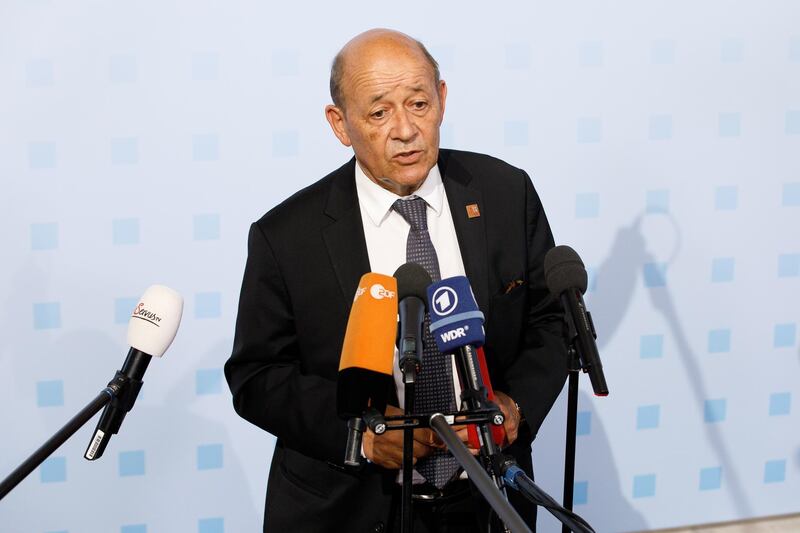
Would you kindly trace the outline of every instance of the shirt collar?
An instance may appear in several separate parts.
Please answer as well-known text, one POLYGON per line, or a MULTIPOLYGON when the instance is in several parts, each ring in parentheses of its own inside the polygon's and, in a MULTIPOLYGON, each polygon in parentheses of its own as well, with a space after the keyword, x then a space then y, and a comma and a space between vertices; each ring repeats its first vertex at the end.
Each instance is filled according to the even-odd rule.
POLYGON ((370 219, 375 226, 380 226, 390 213, 396 199, 418 197, 422 198, 438 217, 441 213, 444 199, 444 190, 441 176, 438 165, 434 165, 426 178, 416 192, 406 197, 401 197, 385 189, 373 181, 366 175, 357 160, 355 167, 355 179, 358 198, 360 203, 370 219))

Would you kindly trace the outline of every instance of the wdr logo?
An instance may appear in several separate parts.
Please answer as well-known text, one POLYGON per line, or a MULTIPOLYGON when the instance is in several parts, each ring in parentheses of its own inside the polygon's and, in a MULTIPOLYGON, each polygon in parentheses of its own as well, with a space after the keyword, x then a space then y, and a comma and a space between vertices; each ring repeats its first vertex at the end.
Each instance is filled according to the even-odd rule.
POLYGON ((447 331, 439 335, 441 336, 442 342, 450 342, 457 339, 461 338, 466 337, 466 332, 467 326, 463 327, 460 327, 453 330, 447 331))
POLYGON ((435 312, 440 316, 445 316, 451 313, 456 309, 458 302, 458 297, 456 291, 450 287, 446 286, 442 286, 435 291, 431 299, 435 308, 435 312))

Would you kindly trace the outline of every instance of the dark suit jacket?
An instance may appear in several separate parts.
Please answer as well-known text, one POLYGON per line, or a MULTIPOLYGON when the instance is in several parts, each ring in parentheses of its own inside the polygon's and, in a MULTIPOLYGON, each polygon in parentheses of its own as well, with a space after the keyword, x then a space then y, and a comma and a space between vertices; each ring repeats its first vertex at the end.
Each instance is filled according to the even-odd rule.
MULTIPOLYGON (((354 159, 321 180, 293 195, 251 226, 248 245, 248 256, 241 292, 233 353, 224 368, 238 414, 277 437, 267 491, 264 530, 272 532, 297 531, 380 531, 389 517, 396 473, 370 464, 356 475, 342 470, 347 426, 336 414, 336 384, 339 358, 351 303, 360 277, 370 269, 355 185, 354 159)), ((526 420, 511 451, 530 475, 530 444, 563 385, 566 376, 567 360, 562 334, 562 312, 556 299, 549 295, 543 278, 543 258, 554 242, 544 211, 526 173, 490 156, 441 149, 438 162, 456 230, 466 273, 485 318, 487 360, 494 388, 510 395, 521 407, 526 420), (468 218, 466 208, 470 204, 478 204, 480 217, 468 218)), ((530 509, 521 510, 530 518, 530 509)))

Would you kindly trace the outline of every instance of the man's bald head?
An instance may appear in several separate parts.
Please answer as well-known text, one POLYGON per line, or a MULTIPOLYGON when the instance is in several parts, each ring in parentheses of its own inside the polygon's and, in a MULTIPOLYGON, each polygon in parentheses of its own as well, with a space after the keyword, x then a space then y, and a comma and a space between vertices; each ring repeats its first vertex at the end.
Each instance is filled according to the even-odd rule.
POLYGON ((433 72, 435 84, 438 85, 440 80, 440 73, 438 63, 421 42, 403 33, 387 29, 372 29, 358 35, 349 41, 339 52, 335 57, 332 64, 330 78, 330 94, 335 106, 345 109, 345 96, 343 86, 343 82, 347 68, 348 58, 355 57, 378 50, 395 49, 400 50, 404 48, 413 53, 420 53, 431 68, 433 72))

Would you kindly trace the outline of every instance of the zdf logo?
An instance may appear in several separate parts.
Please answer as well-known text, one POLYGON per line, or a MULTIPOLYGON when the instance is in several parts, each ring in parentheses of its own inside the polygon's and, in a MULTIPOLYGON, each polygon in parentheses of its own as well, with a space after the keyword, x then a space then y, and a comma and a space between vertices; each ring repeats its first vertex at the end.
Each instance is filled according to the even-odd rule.
POLYGON ((448 286, 442 286, 435 290, 431 299, 436 313, 441 316, 445 316, 451 313, 456 309, 458 302, 458 297, 456 291, 452 288, 448 286))
POLYGON ((395 298, 395 292, 388 290, 382 285, 380 283, 376 283, 370 287, 370 294, 374 299, 379 300, 386 298, 395 298))

